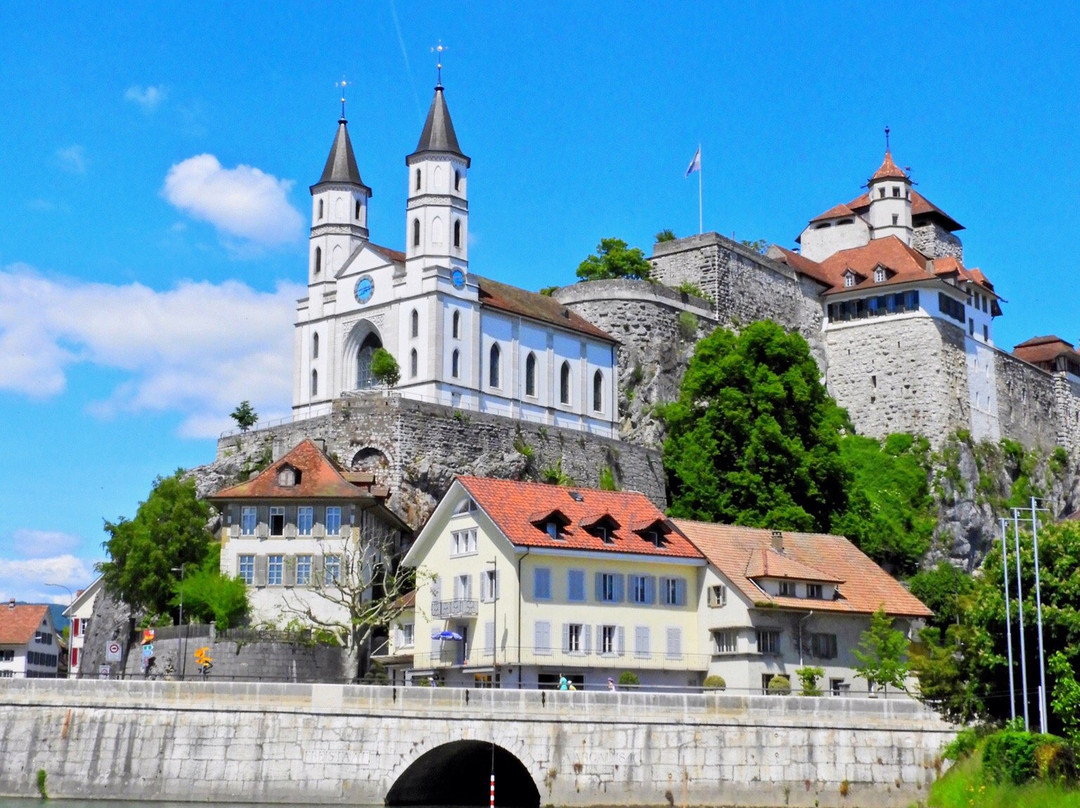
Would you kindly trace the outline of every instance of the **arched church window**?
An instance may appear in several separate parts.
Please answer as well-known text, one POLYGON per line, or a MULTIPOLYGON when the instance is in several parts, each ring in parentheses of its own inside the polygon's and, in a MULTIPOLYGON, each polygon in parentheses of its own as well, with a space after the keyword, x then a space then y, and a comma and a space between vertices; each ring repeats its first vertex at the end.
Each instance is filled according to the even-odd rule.
POLYGON ((410 333, 412 338, 416 338, 418 336, 419 326, 419 318, 418 311, 414 309, 411 313, 411 322, 410 333))
POLYGON ((456 248, 460 248, 461 244, 461 220, 456 220, 453 229, 453 246, 456 248))
POLYGON ((571 369, 568 361, 564 361, 561 367, 560 376, 560 402, 563 404, 570 404, 570 385, 571 369))
POLYGON ((371 333, 363 341, 357 355, 357 389, 368 389, 376 386, 377 381, 372 372, 372 358, 376 349, 382 347, 381 341, 376 334, 371 333))
POLYGON ((525 394, 528 396, 536 396, 536 358, 535 353, 530 352, 526 358, 525 373, 525 394))
POLYGON ((314 268, 314 274, 317 275, 321 272, 322 257, 322 252, 321 247, 316 247, 315 251, 314 268))
POLYGON ((418 353, 416 349, 412 349, 410 355, 410 377, 415 378, 418 374, 418 353))
POLYGON ((501 353, 498 343, 492 345, 489 358, 489 386, 497 388, 500 387, 501 353))
POLYGON ((360 200, 356 200, 355 202, 354 219, 360 220, 361 216, 361 209, 362 205, 360 200))
POLYGON ((452 337, 456 339, 460 338, 460 312, 454 311, 452 318, 452 337))
POLYGON ((312 339, 312 358, 316 360, 319 356, 319 337, 318 333, 314 333, 312 339))
POLYGON ((413 246, 417 248, 420 244, 420 224, 419 219, 413 219, 413 246))
POLYGON ((421 171, 418 167, 415 172, 415 190, 420 190, 421 186, 421 171))
POLYGON ((323 219, 324 213, 324 200, 319 198, 318 203, 318 218, 319 220, 323 219))
POLYGON ((460 356, 459 352, 456 348, 452 353, 451 362, 451 376, 454 378, 459 378, 460 374, 460 356))
POLYGON ((599 412, 603 412, 603 375, 601 371, 597 370, 594 375, 593 380, 593 410, 599 412))
POLYGON ((313 398, 318 395, 318 375, 317 370, 312 370, 311 375, 310 390, 310 394, 313 398))

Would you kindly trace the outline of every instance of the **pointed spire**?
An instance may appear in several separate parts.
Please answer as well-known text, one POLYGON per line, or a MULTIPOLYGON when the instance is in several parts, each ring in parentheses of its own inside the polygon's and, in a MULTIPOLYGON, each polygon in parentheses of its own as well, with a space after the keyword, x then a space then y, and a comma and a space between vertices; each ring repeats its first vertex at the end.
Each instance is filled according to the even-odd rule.
POLYGON ((435 92, 419 142, 411 157, 426 152, 437 152, 453 154, 463 158, 466 162, 466 167, 471 163, 470 159, 461 151, 444 97, 444 89, 440 82, 435 88, 435 92))
POLYGON ((870 183, 884 179, 900 179, 909 180, 907 174, 894 163, 890 151, 886 150, 884 160, 880 167, 872 176, 869 181, 870 183))
POLYGON ((347 183, 361 186, 366 188, 360 176, 348 132, 346 119, 341 117, 335 139, 318 184, 331 182, 338 183, 347 183))

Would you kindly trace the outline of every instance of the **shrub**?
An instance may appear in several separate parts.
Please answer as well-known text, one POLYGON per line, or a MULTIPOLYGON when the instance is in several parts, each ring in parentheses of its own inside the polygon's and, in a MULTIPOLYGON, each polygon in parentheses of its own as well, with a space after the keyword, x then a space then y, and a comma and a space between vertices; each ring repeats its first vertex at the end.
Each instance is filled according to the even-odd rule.
POLYGON ((678 329, 680 334, 684 340, 689 340, 696 336, 698 328, 698 318, 692 313, 688 311, 681 311, 677 318, 678 329))
POLYGON ((713 674, 706 677, 703 684, 706 690, 724 690, 726 687, 726 682, 724 678, 717 674, 713 674))
POLYGON ((977 728, 973 727, 967 727, 959 732, 952 742, 946 745, 942 754, 944 758, 955 762, 970 755, 975 751, 979 738, 979 733, 977 728))
POLYGON ((983 773, 990 782, 1021 784, 1029 781, 1037 775, 1036 752, 1039 745, 1039 736, 1034 733, 1019 731, 1004 731, 992 735, 987 741, 983 754, 983 773))
POLYGON ((636 686, 640 684, 640 680, 636 673, 629 671, 625 671, 618 677, 618 684, 621 686, 636 686))
POLYGON ((791 684, 789 678, 783 675, 775 675, 769 681, 767 688, 768 695, 788 695, 791 691, 791 684))
POLYGON ((804 667, 796 670, 796 673, 799 678, 801 689, 800 693, 804 696, 822 696, 822 691, 818 684, 819 679, 824 675, 824 670, 820 667, 804 667))

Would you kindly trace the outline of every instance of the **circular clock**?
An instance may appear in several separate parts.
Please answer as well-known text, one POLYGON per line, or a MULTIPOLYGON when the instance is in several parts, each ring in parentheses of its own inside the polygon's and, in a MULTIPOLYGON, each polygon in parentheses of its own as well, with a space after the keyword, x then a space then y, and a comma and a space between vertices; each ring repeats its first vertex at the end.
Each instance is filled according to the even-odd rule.
POLYGON ((459 268, 452 271, 452 282, 455 288, 460 289, 464 287, 465 283, 465 273, 459 268))
POLYGON ((370 277, 366 276, 359 279, 355 288, 355 297, 358 303, 365 304, 371 299, 374 289, 374 285, 373 281, 370 277))

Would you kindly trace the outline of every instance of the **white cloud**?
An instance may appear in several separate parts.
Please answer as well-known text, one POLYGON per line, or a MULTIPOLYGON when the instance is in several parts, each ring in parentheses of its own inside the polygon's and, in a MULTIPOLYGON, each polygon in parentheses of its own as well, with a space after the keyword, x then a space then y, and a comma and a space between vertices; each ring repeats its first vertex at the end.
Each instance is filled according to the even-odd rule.
POLYGON ((223 234, 263 246, 270 246, 295 241, 302 232, 303 218, 288 202, 287 195, 293 184, 291 180, 281 180, 254 167, 242 165, 232 169, 224 168, 214 155, 202 154, 173 165, 167 175, 162 193, 171 204, 197 219, 210 223, 223 234))
POLYGON ((72 145, 72 146, 60 149, 55 154, 61 168, 71 173, 80 174, 85 174, 87 169, 87 160, 84 147, 80 145, 72 145))
POLYGON ((188 437, 213 437, 232 424, 227 414, 243 399, 250 400, 265 419, 288 412, 291 397, 292 327, 296 299, 304 294, 302 286, 281 284, 274 292, 259 292, 239 282, 185 282, 170 290, 158 291, 136 283, 119 286, 43 276, 24 264, 0 268, 0 389, 41 399, 64 391, 68 369, 79 363, 122 372, 123 378, 104 399, 88 404, 91 413, 104 418, 143 412, 178 412, 184 417, 179 432, 188 437))
POLYGON ((76 535, 53 531, 46 531, 34 529, 17 529, 14 534, 14 545, 17 552, 25 558, 40 558, 58 554, 76 549, 81 542, 81 538, 76 535))
POLYGON ((166 89, 162 86, 149 86, 144 88, 138 85, 133 85, 126 90, 124 96, 125 100, 133 102, 137 104, 147 113, 153 112, 164 100, 166 96, 166 89))
POLYGON ((0 559, 0 602, 13 598, 17 600, 31 602, 50 602, 67 604, 71 597, 64 587, 71 590, 72 594, 88 585, 96 576, 92 566, 70 554, 64 554, 50 557, 22 560, 0 559), (45 584, 56 584, 52 588, 45 584))

